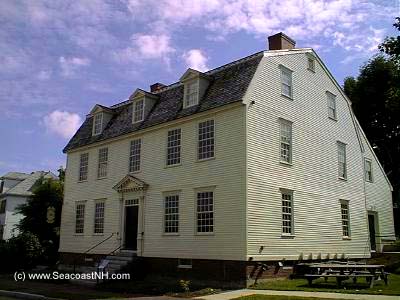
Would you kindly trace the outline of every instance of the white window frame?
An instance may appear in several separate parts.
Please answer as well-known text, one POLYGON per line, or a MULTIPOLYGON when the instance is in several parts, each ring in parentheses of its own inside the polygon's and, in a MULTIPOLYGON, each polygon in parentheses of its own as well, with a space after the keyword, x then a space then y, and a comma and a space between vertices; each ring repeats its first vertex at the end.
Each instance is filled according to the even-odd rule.
POLYGON ((307 57, 307 69, 312 72, 315 72, 315 59, 311 57, 307 57))
POLYGON ((143 121, 144 119, 145 104, 145 100, 146 99, 142 98, 134 101, 133 106, 133 123, 137 123, 143 121))
POLYGON ((373 169, 372 160, 368 158, 365 158, 364 161, 364 171, 365 177, 364 175, 365 181, 369 182, 373 182, 373 169), (369 169, 368 171, 368 167, 369 165, 369 169))
POLYGON ((205 188, 196 190, 195 197, 196 216, 195 220, 195 229, 196 235, 213 235, 215 231, 215 193, 214 188, 205 188), (204 200, 207 199, 208 203, 202 202, 201 204, 201 200, 204 200), (211 197, 211 205, 210 202, 210 195, 211 197))
POLYGON ((280 189, 281 205, 281 222, 282 220, 281 227, 281 234, 284 236, 294 236, 294 214, 293 195, 293 191, 291 190, 284 189, 280 189))
POLYGON ((106 147, 102 148, 100 148, 98 152, 98 171, 97 178, 100 179, 105 178, 107 177, 108 167, 108 148, 106 147))
POLYGON ((347 161, 346 146, 348 146, 344 143, 339 141, 337 141, 337 145, 338 165, 338 175, 339 179, 343 179, 346 180, 347 178, 347 161))
POLYGON ((181 164, 181 154, 182 132, 181 128, 175 128, 177 129, 172 129, 167 132, 167 139, 166 160, 166 166, 170 166, 179 165, 181 164))
POLYGON ((337 120, 337 110, 336 99, 336 95, 328 91, 326 92, 328 111, 328 117, 333 120, 337 120))
POLYGON ((198 123, 197 129, 197 156, 197 160, 200 161, 207 160, 215 158, 215 131, 216 133, 215 127, 215 123, 214 119, 210 119, 198 123))
POLYGON ((75 205, 75 229, 74 231, 76 235, 82 235, 84 234, 85 224, 85 217, 86 203, 84 202, 76 202, 75 205), (79 229, 78 227, 79 225, 79 229))
POLYGON ((79 182, 87 181, 88 180, 89 162, 89 154, 87 151, 86 153, 82 153, 80 154, 79 173, 79 182))
POLYGON ((199 101, 199 91, 200 83, 198 79, 190 81, 189 81, 184 84, 184 99, 183 108, 186 108, 197 105, 199 101))
POLYGON ((293 71, 282 65, 280 65, 280 75, 281 89, 281 93, 282 95, 291 99, 293 99, 293 71), (285 88, 286 87, 287 87, 289 91, 289 93, 286 93, 285 88), (285 80, 285 76, 287 76, 287 81, 285 80))
POLYGON ((129 172, 132 173, 140 172, 141 168, 141 165, 142 139, 140 138, 133 140, 130 142, 130 146, 129 165, 129 172))
POLYGON ((178 235, 179 233, 179 211, 180 193, 178 192, 170 192, 164 194, 164 220, 163 231, 164 235, 178 235))
POLYGON ((98 135, 102 133, 103 125, 103 113, 98 113, 94 115, 93 120, 93 136, 98 135))
POLYGON ((344 239, 352 237, 351 236, 350 216, 350 208, 349 201, 347 200, 340 200, 339 203, 340 203, 341 217, 341 222, 342 236, 344 239))
POLYGON ((105 214, 105 207, 106 205, 105 200, 97 200, 95 201, 94 210, 94 221, 93 234, 96 235, 102 235, 104 234, 105 214))
POLYGON ((282 163, 291 165, 293 161, 293 123, 290 121, 280 118, 279 121, 279 127, 280 145, 279 149, 280 161, 282 163), (287 154, 283 154, 287 152, 287 154))

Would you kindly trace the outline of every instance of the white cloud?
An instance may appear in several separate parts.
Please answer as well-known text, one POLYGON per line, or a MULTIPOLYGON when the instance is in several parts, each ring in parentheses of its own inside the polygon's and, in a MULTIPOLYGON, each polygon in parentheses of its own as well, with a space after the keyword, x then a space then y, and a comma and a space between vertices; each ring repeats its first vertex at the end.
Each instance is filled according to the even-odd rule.
POLYGON ((183 54, 183 58, 187 66, 187 67, 203 72, 209 69, 207 66, 207 62, 208 58, 207 57, 203 52, 202 50, 198 49, 191 49, 183 54))
POLYGON ((131 45, 125 49, 119 50, 114 52, 114 57, 121 62, 130 61, 138 62, 144 59, 159 59, 163 60, 168 63, 169 61, 169 56, 176 51, 171 44, 171 40, 169 35, 165 34, 134 34, 131 38, 131 45))
POLYGON ((47 115, 43 118, 43 122, 47 130, 52 133, 56 134, 66 139, 72 137, 73 135, 78 129, 82 122, 82 121, 79 115, 75 113, 71 113, 66 111, 55 110, 47 115))
POLYGON ((37 75, 37 78, 40 80, 46 80, 50 79, 51 75, 52 72, 49 70, 44 70, 40 71, 37 75))
POLYGON ((70 77, 74 75, 80 68, 85 67, 90 65, 90 60, 87 58, 82 58, 76 57, 66 58, 62 56, 59 58, 59 62, 61 70, 61 74, 65 77, 70 77))

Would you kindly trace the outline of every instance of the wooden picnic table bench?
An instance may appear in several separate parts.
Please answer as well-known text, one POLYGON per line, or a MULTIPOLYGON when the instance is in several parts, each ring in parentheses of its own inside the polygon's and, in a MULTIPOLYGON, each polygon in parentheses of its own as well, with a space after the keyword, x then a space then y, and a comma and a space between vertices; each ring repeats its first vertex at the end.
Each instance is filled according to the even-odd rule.
POLYGON ((304 275, 311 287, 313 279, 324 278, 326 282, 330 278, 336 278, 337 284, 339 288, 343 280, 352 279, 355 284, 358 278, 362 277, 366 278, 367 282, 370 283, 370 287, 373 287, 375 280, 380 278, 384 280, 386 286, 388 283, 388 277, 389 273, 385 272, 383 265, 352 264, 322 263, 312 263, 307 265, 310 272, 304 275))

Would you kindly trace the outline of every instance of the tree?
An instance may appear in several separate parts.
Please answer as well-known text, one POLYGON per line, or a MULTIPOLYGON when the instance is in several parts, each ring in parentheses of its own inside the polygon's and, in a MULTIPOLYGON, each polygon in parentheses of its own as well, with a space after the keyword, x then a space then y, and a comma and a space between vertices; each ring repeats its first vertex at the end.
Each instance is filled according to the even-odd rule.
MULTIPOLYGON (((379 45, 379 49, 386 54, 400 67, 400 36, 396 36, 398 37, 387 37, 381 45, 379 45)), ((396 17, 396 22, 392 25, 400 31, 400 17, 396 17)))
POLYGON ((400 129, 400 70, 392 59, 388 59, 382 56, 377 56, 372 59, 360 69, 360 73, 357 78, 349 77, 345 79, 344 86, 345 92, 352 102, 354 112, 373 147, 389 178, 394 188, 394 201, 400 204, 400 129))
POLYGON ((57 258, 57 254, 59 243, 59 234, 61 218, 61 213, 63 197, 63 182, 59 180, 48 179, 43 177, 38 180, 33 189, 32 196, 28 199, 27 203, 21 205, 16 209, 16 213, 21 213, 23 217, 18 225, 20 232, 25 234, 30 233, 36 236, 44 249, 44 254, 46 257, 46 261, 54 262, 57 258))

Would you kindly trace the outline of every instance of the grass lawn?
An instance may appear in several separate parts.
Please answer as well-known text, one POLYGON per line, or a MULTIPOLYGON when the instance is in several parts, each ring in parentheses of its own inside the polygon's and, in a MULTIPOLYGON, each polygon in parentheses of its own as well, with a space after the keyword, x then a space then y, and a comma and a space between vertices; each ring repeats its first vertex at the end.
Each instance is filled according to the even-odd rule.
POLYGON ((369 284, 364 279, 360 279, 355 285, 351 280, 343 281, 341 288, 337 288, 335 278, 330 278, 327 283, 322 279, 314 280, 313 284, 310 288, 306 279, 295 279, 291 280, 287 279, 277 279, 260 283, 250 288, 257 289, 284 290, 314 291, 346 293, 365 294, 388 295, 400 295, 400 275, 392 274, 388 277, 389 283, 386 287, 383 281, 375 281, 374 288, 369 288, 369 284))
POLYGON ((234 300, 341 300, 339 299, 319 298, 315 297, 303 297, 289 296, 285 296, 265 295, 248 295, 250 296, 245 296, 237 298, 231 299, 234 300))

